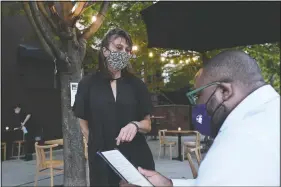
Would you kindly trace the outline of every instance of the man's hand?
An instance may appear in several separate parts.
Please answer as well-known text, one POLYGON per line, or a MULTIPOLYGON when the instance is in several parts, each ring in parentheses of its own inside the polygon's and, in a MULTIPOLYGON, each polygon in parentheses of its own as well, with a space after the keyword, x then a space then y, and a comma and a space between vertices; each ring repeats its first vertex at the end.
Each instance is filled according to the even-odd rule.
POLYGON ((139 187, 136 185, 130 184, 129 185, 126 181, 122 180, 121 181, 119 184, 120 187, 139 187))
POLYGON ((137 132, 137 127, 133 124, 129 123, 129 124, 122 128, 117 138, 115 139, 117 140, 116 144, 119 145, 120 145, 120 142, 131 142, 135 136, 137 132))
POLYGON ((151 183, 152 184, 155 186, 163 187, 164 186, 173 186, 173 184, 171 180, 163 176, 157 172, 155 171, 142 169, 141 167, 138 167, 139 172, 147 178, 151 183))

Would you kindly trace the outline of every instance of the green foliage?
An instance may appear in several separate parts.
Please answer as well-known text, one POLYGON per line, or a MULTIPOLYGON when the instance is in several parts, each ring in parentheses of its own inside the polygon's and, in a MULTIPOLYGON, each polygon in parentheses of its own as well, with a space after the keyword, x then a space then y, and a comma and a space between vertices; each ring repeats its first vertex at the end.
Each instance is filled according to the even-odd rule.
POLYGON ((276 43, 272 44, 267 44, 248 46, 242 49, 246 52, 257 61, 260 67, 265 80, 266 80, 268 84, 270 80, 269 80, 272 75, 276 76, 275 77, 273 84, 274 88, 280 93, 280 45, 279 43, 276 43))
MULTIPOLYGON (((145 79, 151 92, 156 92, 160 89, 169 90, 175 90, 185 86, 188 84, 194 85, 193 78, 196 73, 202 66, 202 61, 201 54, 195 52, 176 50, 158 49, 155 48, 147 49, 147 34, 145 24, 141 18, 140 11, 149 6, 152 5, 152 2, 127 2, 112 2, 111 7, 108 12, 105 20, 102 26, 95 35, 88 43, 90 45, 97 45, 109 29, 117 27, 121 28, 129 32, 132 38, 134 45, 138 46, 138 50, 135 54, 137 55, 137 59, 132 60, 133 67, 138 76, 145 79), (168 73, 170 82, 164 85, 163 78, 155 77, 155 73, 162 74, 163 70, 168 73), (170 63, 170 59, 174 61, 175 67, 165 67, 166 64, 170 63), (161 61, 160 59, 161 55, 165 53, 166 55, 166 61, 161 61), (152 52, 154 57, 150 58, 148 54, 152 52), (190 63, 185 63, 186 59, 190 59, 190 63), (144 76, 139 73, 144 69, 144 76), (193 57, 198 57, 198 60, 192 60, 193 57), (180 60, 184 62, 183 64, 179 64, 180 60)), ((252 57, 256 59, 260 66, 264 77, 267 82, 269 78, 273 73, 275 76, 274 87, 280 92, 280 48, 279 44, 265 44, 263 45, 259 45, 236 47, 236 49, 247 51, 252 57)), ((100 4, 97 2, 91 7, 87 9, 82 17, 83 24, 90 25, 92 16, 97 14, 100 4)), ((89 68, 96 68, 97 62, 97 53, 94 53, 87 57, 90 62, 92 59, 92 63, 87 63, 86 69, 89 68)), ((220 50, 215 50, 206 52, 206 56, 210 58, 225 49, 220 50)))

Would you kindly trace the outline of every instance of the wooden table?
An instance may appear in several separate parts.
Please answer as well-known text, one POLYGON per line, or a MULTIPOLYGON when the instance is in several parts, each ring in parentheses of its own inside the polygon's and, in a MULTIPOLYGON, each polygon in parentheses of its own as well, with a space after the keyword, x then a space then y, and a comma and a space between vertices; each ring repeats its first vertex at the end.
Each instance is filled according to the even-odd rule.
POLYGON ((49 140, 44 142, 44 144, 54 144, 63 145, 63 139, 56 139, 54 140, 49 140))
POLYGON ((182 159, 182 155, 181 142, 181 138, 182 134, 186 134, 191 132, 193 131, 178 130, 168 130, 164 133, 170 133, 177 134, 178 138, 178 157, 173 158, 173 160, 176 160, 183 161, 182 159))

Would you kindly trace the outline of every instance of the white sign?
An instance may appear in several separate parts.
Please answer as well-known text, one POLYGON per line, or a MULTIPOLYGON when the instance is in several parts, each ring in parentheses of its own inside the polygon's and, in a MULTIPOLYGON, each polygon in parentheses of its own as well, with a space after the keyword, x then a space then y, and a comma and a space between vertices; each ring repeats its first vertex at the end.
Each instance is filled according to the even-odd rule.
POLYGON ((78 83, 76 83, 72 82, 71 84, 70 82, 70 86, 71 100, 71 108, 74 104, 75 98, 77 91, 78 87, 78 83))

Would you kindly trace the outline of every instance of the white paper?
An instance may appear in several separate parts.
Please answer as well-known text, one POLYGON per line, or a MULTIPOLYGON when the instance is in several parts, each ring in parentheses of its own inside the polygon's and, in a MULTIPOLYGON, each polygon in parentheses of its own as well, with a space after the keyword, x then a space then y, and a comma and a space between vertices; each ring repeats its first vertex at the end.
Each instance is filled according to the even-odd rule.
POLYGON ((130 184, 132 184, 140 186, 154 186, 141 174, 140 174, 138 170, 122 155, 119 150, 112 150, 110 151, 101 152, 104 156, 116 169, 130 184))
POLYGON ((77 91, 78 87, 78 83, 71 82, 70 85, 71 100, 71 108, 74 104, 75 98, 77 91))
POLYGON ((24 133, 25 134, 29 133, 28 132, 25 126, 23 126, 22 129, 24 133))

